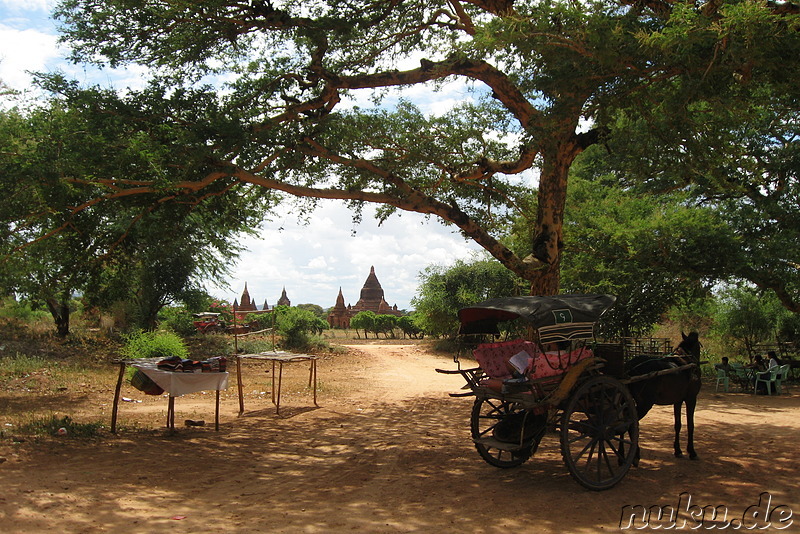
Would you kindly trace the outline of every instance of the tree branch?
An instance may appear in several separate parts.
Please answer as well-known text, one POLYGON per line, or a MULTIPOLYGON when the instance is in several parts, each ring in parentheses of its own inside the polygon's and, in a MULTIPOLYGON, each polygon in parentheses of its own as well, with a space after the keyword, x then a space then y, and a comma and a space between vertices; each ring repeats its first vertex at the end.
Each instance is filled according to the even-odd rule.
POLYGON ((437 63, 422 59, 420 68, 404 71, 394 71, 348 76, 337 76, 329 73, 325 76, 331 86, 343 89, 352 89, 373 88, 415 84, 444 78, 451 75, 459 75, 482 81, 493 90, 493 94, 517 119, 524 128, 530 127, 534 121, 539 119, 541 114, 528 100, 515 84, 503 73, 485 61, 465 58, 450 58, 437 63))

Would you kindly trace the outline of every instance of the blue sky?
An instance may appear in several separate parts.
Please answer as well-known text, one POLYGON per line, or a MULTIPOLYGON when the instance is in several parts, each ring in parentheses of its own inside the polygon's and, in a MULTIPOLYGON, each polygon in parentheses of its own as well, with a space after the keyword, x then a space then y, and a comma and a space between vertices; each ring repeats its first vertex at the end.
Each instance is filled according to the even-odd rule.
MULTIPOLYGON (((208 287, 212 294, 231 301, 240 296, 246 281, 250 294, 260 306, 266 299, 270 305, 275 304, 284 286, 293 304, 312 303, 325 307, 332 307, 341 286, 346 303, 354 304, 372 265, 385 291, 387 302, 407 310, 418 286, 418 274, 429 265, 450 265, 458 259, 468 259, 481 249, 435 220, 411 212, 394 216, 380 226, 371 216, 375 208, 366 209, 361 224, 354 226, 349 211, 340 203, 325 200, 306 224, 299 223, 288 207, 263 224, 258 238, 246 237, 242 240, 248 250, 233 267, 228 288, 208 287)), ((102 72, 66 62, 67 50, 58 47, 56 23, 48 18, 55 1, 49 0, 0 0, 0 80, 18 90, 30 90, 30 77, 25 71, 61 71, 83 83, 135 87, 140 85, 146 73, 138 68, 102 72)), ((427 99, 428 105, 441 107, 468 96, 463 87, 456 86, 435 94, 436 100, 427 99)))

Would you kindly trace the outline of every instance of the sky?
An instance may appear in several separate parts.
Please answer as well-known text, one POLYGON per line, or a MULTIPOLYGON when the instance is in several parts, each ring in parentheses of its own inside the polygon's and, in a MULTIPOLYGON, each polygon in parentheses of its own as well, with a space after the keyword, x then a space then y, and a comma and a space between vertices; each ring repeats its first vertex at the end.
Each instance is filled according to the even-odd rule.
MULTIPOLYGON (((299 222, 288 206, 263 224, 256 238, 248 236, 241 239, 246 249, 237 263, 232 264, 228 287, 207 286, 212 295, 232 302, 240 297, 246 283, 250 294, 259 306, 265 301, 274 306, 284 287, 292 304, 314 303, 326 308, 333 306, 341 287, 346 304, 355 304, 372 265, 384 290, 387 303, 409 311, 419 284, 419 274, 430 265, 452 265, 456 260, 472 258, 481 249, 438 221, 415 213, 395 215, 381 225, 372 217, 375 207, 366 207, 361 224, 353 225, 351 214, 341 202, 323 201, 307 223, 299 222)), ((58 44, 56 24, 48 17, 55 0, 0 0, 0 78, 6 85, 22 91, 30 89, 31 77, 26 71, 62 72, 84 84, 113 85, 117 87, 141 87, 146 74, 144 70, 135 68, 101 71, 67 62, 68 50, 58 44)), ((463 87, 454 86, 437 93, 435 101, 428 99, 425 106, 441 109, 469 95, 463 87)))

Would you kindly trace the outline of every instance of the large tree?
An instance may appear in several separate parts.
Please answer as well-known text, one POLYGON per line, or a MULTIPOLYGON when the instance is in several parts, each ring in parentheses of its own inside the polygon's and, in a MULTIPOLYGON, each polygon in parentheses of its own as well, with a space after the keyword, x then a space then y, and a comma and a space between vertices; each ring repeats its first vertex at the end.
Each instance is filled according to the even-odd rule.
MULTIPOLYGON (((697 251, 696 258, 712 258, 716 265, 696 261, 698 277, 710 275, 725 281, 746 281, 775 294, 787 310, 800 314, 800 194, 800 119, 795 81, 786 80, 790 88, 781 88, 781 80, 776 76, 771 84, 761 85, 754 93, 757 98, 748 100, 731 109, 710 109, 704 103, 691 120, 694 135, 670 127, 674 117, 662 110, 623 110, 617 117, 621 125, 620 134, 607 144, 607 151, 596 172, 609 174, 616 184, 638 194, 674 197, 676 192, 684 198, 683 205, 697 210, 706 222, 713 220, 723 221, 731 229, 734 240, 712 231, 705 236, 704 248, 697 251), (678 145, 669 142, 676 134, 681 141, 678 145)), ((700 224, 685 229, 687 235, 709 230, 700 224)))
POLYGON ((0 196, 0 285, 4 293, 13 292, 45 304, 52 314, 59 336, 69 334, 70 302, 80 292, 90 305, 109 306, 115 299, 135 302, 141 326, 152 327, 159 309, 199 284, 200 279, 220 281, 241 249, 233 237, 243 232, 253 231, 271 205, 271 196, 259 190, 255 195, 237 183, 235 194, 226 199, 216 195, 193 198, 183 195, 178 202, 163 202, 163 194, 125 196, 112 204, 98 201, 104 191, 72 183, 89 181, 95 176, 136 178, 137 173, 156 174, 160 166, 169 166, 168 146, 158 137, 143 136, 139 126, 126 124, 129 115, 105 107, 103 113, 87 113, 87 106, 102 100, 108 93, 94 92, 89 99, 52 100, 35 107, 0 111, 0 146, 4 147, 0 161, 0 196))
POLYGON ((609 293, 617 296, 617 303, 604 317, 602 324, 603 334, 609 336, 626 336, 646 335, 663 319, 670 308, 710 296, 713 285, 727 274, 738 259, 738 237, 713 208, 696 206, 683 191, 655 196, 621 188, 613 175, 587 177, 585 160, 592 150, 586 152, 573 169, 567 210, 566 239, 563 267, 563 288, 566 292, 589 293, 609 293))
POLYGON ((0 195, 4 201, 0 205, 0 281, 4 293, 23 295, 35 303, 45 305, 53 317, 57 333, 63 337, 69 332, 70 304, 75 293, 84 289, 86 281, 98 266, 91 260, 102 253, 98 229, 103 226, 103 215, 90 209, 72 213, 67 207, 78 200, 74 190, 60 180, 59 170, 80 166, 81 152, 74 149, 75 134, 82 126, 59 105, 46 109, 22 110, 14 109, 0 112, 0 145, 3 149, 0 165, 0 195))
POLYGON ((521 292, 520 279, 497 262, 490 259, 478 259, 468 262, 459 260, 451 267, 432 265, 419 274, 420 284, 418 295, 412 301, 418 316, 417 323, 427 334, 438 337, 455 335, 458 330, 457 311, 462 308, 490 298, 519 295, 521 292))
MULTIPOLYGON (((254 1, 62 0, 56 11, 77 60, 119 64, 138 63, 156 69, 159 77, 145 93, 131 93, 112 108, 141 126, 144 139, 161 136, 174 160, 148 175, 80 177, 72 182, 106 189, 97 197, 112 198, 144 193, 162 196, 225 194, 233 183, 251 184, 299 196, 385 204, 384 216, 396 208, 435 215, 457 227, 530 284, 532 293, 550 294, 558 292, 568 172, 577 155, 594 143, 609 142, 627 131, 618 111, 658 110, 658 126, 672 133, 661 140, 685 157, 681 168, 695 169, 710 163, 688 148, 708 124, 695 120, 754 101, 765 91, 783 94, 797 92, 787 81, 798 79, 800 52, 797 5, 753 0, 686 2, 667 0, 528 1, 498 0, 370 0, 286 2, 254 1), (516 255, 496 238, 504 211, 516 209, 518 193, 532 188, 538 177, 537 212, 524 214, 534 220, 536 231, 527 251, 516 255), (459 82, 475 91, 456 105, 427 113, 399 96, 431 99, 416 88, 450 87, 459 82), (217 91, 181 88, 203 78, 228 84, 217 91)), ((723 150, 713 165, 736 154, 723 150)), ((650 158, 658 164, 673 164, 669 159, 650 158)))

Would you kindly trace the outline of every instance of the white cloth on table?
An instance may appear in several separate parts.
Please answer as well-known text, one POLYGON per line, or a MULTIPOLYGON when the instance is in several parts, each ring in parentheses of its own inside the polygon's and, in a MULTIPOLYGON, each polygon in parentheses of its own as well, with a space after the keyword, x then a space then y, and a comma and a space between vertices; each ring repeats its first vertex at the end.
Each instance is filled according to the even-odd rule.
POLYGON ((189 373, 160 370, 154 362, 132 364, 132 366, 142 371, 152 380, 172 396, 181 396, 190 393, 206 390, 220 390, 227 389, 229 376, 228 372, 189 373))

